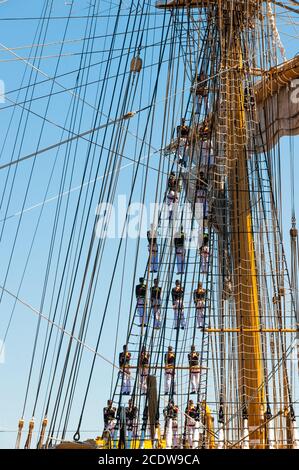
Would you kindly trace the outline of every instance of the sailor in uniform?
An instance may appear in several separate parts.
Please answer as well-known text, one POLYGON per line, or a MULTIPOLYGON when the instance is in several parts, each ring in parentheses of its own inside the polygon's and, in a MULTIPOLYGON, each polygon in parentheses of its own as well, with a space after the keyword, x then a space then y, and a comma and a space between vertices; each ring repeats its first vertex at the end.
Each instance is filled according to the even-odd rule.
POLYGON ((170 347, 169 345, 167 353, 165 355, 165 395, 168 395, 171 391, 171 387, 172 389, 174 395, 175 393, 175 354, 171 345, 170 347))
POLYGON ((193 438, 195 426, 195 424, 197 416, 197 411, 196 407, 193 402, 193 400, 189 400, 189 401, 185 410, 186 418, 186 434, 188 446, 190 448, 194 447, 193 446, 193 438))
POLYGON ((106 405, 108 406, 104 407, 103 413, 104 417, 104 432, 108 432, 109 433, 112 440, 113 440, 114 436, 114 432, 116 423, 116 408, 112 406, 114 405, 112 400, 108 400, 106 405))
POLYGON ((197 289, 194 290, 193 297, 194 302, 196 310, 197 324, 198 328, 202 328, 204 324, 204 312, 205 304, 206 290, 202 287, 202 283, 200 282, 199 281, 197 289))
POLYGON ((205 176, 203 171, 200 171, 199 176, 197 179, 196 184, 196 195, 195 202, 204 204, 206 200, 207 188, 207 180, 205 176))
POLYGON ((202 103, 204 100, 204 104, 205 110, 207 110, 208 102, 208 96, 207 77, 205 73, 201 72, 198 76, 198 73, 195 78, 194 83, 191 89, 191 94, 192 92, 195 96, 196 104, 196 114, 200 114, 202 103))
POLYGON ((128 437, 129 441, 133 436, 134 439, 137 435, 137 426, 138 408, 133 404, 133 400, 131 398, 128 402, 128 406, 125 408, 126 424, 128 437))
POLYGON ((214 159, 213 149, 211 137, 211 124, 208 117, 199 125, 198 131, 198 139, 196 145, 195 151, 196 155, 194 155, 200 166, 200 171, 202 171, 206 177, 208 177, 209 171, 214 165, 215 162, 214 159))
POLYGON ((177 191, 176 191, 172 189, 170 191, 169 189, 167 196, 168 214, 168 220, 171 221, 173 220, 173 216, 178 200, 177 191))
POLYGON ((192 344, 190 353, 188 355, 188 360, 190 371, 190 378, 192 390, 191 389, 191 394, 196 394, 199 390, 200 368, 199 362, 200 358, 200 356, 199 352, 195 350, 195 346, 193 345, 192 344))
POLYGON ((186 121, 185 118, 181 118, 181 123, 177 128, 178 150, 178 163, 186 168, 187 164, 188 146, 188 139, 190 131, 190 129, 188 125, 186 125, 186 121))
POLYGON ((153 226, 152 224, 151 226, 151 231, 150 229, 147 233, 149 256, 150 254, 150 271, 155 273, 158 272, 159 265, 158 258, 158 250, 157 235, 156 231, 153 226))
POLYGON ((206 273, 208 272, 209 256, 209 236, 208 234, 204 234, 203 239, 203 243, 201 247, 200 246, 201 265, 201 271, 202 273, 206 273))
POLYGON ((168 406, 164 408, 163 413, 165 419, 165 423, 166 431, 169 425, 169 421, 172 420, 172 444, 173 448, 178 448, 178 415, 179 409, 177 405, 175 404, 173 400, 170 400, 168 406))
POLYGON ((207 193, 207 189, 208 185, 207 180, 203 171, 200 171, 199 176, 196 181, 195 196, 195 204, 196 202, 195 208, 197 220, 201 218, 205 220, 207 219, 208 210, 207 193))
POLYGON ((135 291, 137 303, 137 311, 139 318, 139 326, 141 327, 144 321, 144 326, 147 326, 147 319, 145 313, 146 290, 146 288, 145 279, 142 277, 140 278, 139 279, 139 283, 140 284, 136 285, 135 291))
POLYGON ((140 379, 141 391, 144 396, 147 392, 147 382, 149 371, 149 366, 150 354, 146 351, 146 347, 144 346, 143 346, 140 353, 139 365, 140 375, 140 379))
POLYGON ((174 172, 171 172, 168 179, 168 189, 171 190, 176 191, 177 189, 177 179, 174 172))
POLYGON ((185 235, 183 231, 183 228, 181 226, 181 231, 176 233, 175 232, 174 238, 175 252, 176 256, 177 268, 177 274, 182 274, 184 273, 185 261, 185 248, 184 243, 185 245, 185 235))
POLYGON ((178 329, 180 326, 182 330, 183 329, 185 328, 184 307, 183 301, 184 293, 184 289, 182 288, 180 280, 176 280, 175 285, 175 286, 172 290, 172 299, 174 315, 174 329, 178 329))
POLYGON ((123 350, 119 355, 119 365, 122 375, 122 380, 121 393, 124 395, 129 395, 131 392, 131 377, 130 366, 131 354, 128 350, 127 345, 123 345, 123 350))
POLYGON ((151 304, 152 312, 154 319, 154 328, 158 329, 161 325, 160 315, 161 303, 161 296, 162 290, 160 286, 159 288, 159 283, 158 279, 154 279, 154 285, 151 287, 150 292, 151 304))

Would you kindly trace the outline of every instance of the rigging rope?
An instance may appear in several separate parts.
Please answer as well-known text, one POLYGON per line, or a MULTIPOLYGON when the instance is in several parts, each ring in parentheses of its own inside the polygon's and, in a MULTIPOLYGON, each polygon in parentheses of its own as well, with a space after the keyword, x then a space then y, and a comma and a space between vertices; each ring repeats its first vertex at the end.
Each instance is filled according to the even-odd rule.
POLYGON ((9 290, 0 285, 0 290, 1 290, 18 301, 20 303, 29 309, 37 315, 42 319, 48 322, 49 324, 57 329, 65 335, 81 345, 96 356, 100 358, 116 369, 121 370, 115 363, 111 361, 100 353, 98 351, 82 341, 80 339, 73 335, 58 324, 54 322, 31 305, 25 300, 18 297, 9 290))

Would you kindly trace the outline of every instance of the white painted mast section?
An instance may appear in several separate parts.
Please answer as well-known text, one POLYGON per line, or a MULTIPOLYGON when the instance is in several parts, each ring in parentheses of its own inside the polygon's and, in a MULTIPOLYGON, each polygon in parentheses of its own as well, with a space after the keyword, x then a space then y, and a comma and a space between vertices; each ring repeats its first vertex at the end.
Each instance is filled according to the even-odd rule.
POLYGON ((167 449, 171 449, 172 447, 173 433, 172 418, 169 418, 168 421, 166 429, 166 447, 167 449))
POLYGON ((292 423, 293 429, 293 449, 299 449, 299 433, 298 429, 297 422, 295 419, 292 423))
POLYGON ((245 449, 249 449, 249 434, 248 423, 248 419, 244 419, 243 428, 243 435, 242 440, 243 438, 243 443, 242 448, 245 449))
POLYGON ((269 449, 275 449, 276 447, 275 435, 275 431, 274 420, 271 420, 268 425, 268 437, 269 449))
POLYGON ((222 423, 219 430, 218 445, 218 449, 224 449, 224 430, 223 425, 222 423))
POLYGON ((193 449, 197 449, 199 446, 200 427, 200 422, 198 420, 195 422, 195 426, 193 438, 193 449))

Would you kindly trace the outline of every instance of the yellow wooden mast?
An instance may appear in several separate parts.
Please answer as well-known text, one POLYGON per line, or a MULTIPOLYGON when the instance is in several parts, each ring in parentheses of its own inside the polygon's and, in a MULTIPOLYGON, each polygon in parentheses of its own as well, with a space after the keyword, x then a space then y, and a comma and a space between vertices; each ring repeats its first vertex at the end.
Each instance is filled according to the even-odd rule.
MULTIPOLYGON (((219 12, 219 32, 222 55, 221 68, 224 72, 221 78, 221 89, 225 90, 222 115, 225 121, 224 129, 227 133, 224 152, 227 167, 228 189, 231 203, 230 218, 230 225, 233 262, 233 279, 237 327, 241 329, 238 335, 238 354, 239 398, 240 404, 243 408, 243 423, 248 420, 249 447, 265 447, 266 443, 265 429, 262 425, 264 421, 265 405, 265 397, 261 340, 259 302, 258 275, 256 266, 249 184, 247 160, 248 156, 247 147, 248 142, 244 104, 244 62, 241 41, 241 35, 244 24, 248 19, 245 12, 229 10, 227 2, 219 2, 227 7, 219 12)), ((243 2, 244 10, 247 2, 243 2)))
MULTIPOLYGON (((242 85, 242 54, 238 41, 234 41, 232 49, 228 49, 227 66, 229 71, 235 62, 240 60, 240 69, 233 69, 227 73, 227 93, 226 108, 228 139, 227 143, 228 185, 232 203, 231 210, 231 236, 233 259, 233 269, 234 291, 237 320, 237 325, 240 330, 238 334, 239 362, 239 391, 241 405, 247 408, 249 433, 256 427, 260 427, 264 420, 265 400, 260 328, 258 289, 258 282, 255 255, 247 164, 246 139, 246 124, 244 112, 244 99, 242 85), (249 333, 250 329, 255 330, 249 333)), ((265 443, 264 429, 260 428, 257 432, 250 435, 250 442, 252 446, 263 447, 265 443)))

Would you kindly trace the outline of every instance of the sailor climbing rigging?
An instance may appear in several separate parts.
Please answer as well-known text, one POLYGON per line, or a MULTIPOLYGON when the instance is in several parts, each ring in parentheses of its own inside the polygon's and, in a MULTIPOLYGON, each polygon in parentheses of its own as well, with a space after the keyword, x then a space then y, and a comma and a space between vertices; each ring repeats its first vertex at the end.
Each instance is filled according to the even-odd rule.
POLYGON ((188 360, 190 371, 191 390, 191 394, 196 394, 199 390, 200 368, 199 362, 200 358, 200 354, 196 350, 194 344, 193 346, 192 344, 190 353, 188 355, 188 360))
POLYGON ((188 139, 190 132, 190 127, 186 125, 186 121, 183 117, 181 120, 181 124, 177 127, 177 137, 178 145, 177 149, 178 155, 178 164, 181 165, 186 168, 187 166, 188 161, 187 157, 188 153, 188 139))
POLYGON ((196 187, 195 202, 204 204, 206 202, 207 192, 207 179, 203 171, 200 171, 199 176, 196 181, 196 187))
POLYGON ((201 248, 200 246, 201 265, 201 271, 202 273, 206 273, 208 272, 209 258, 210 253, 209 250, 209 236, 208 234, 204 234, 203 238, 203 242, 201 248))
POLYGON ((157 233, 152 223, 151 228, 147 233, 148 244, 148 248, 150 259, 150 271, 155 273, 158 272, 159 267, 158 252, 157 233))
POLYGON ((162 290, 160 286, 159 288, 159 281, 158 279, 154 279, 154 285, 151 287, 150 292, 151 305, 152 313, 154 320, 154 328, 159 329, 161 325, 160 315, 161 307, 161 298, 162 290))
POLYGON ((149 371, 149 367, 150 355, 146 350, 146 346, 143 346, 140 353, 139 366, 140 376, 140 380, 141 392, 144 396, 147 392, 147 383, 149 371))
POLYGON ((208 91, 207 80, 207 76, 203 71, 199 73, 201 74, 196 74, 193 85, 191 88, 191 92, 195 97, 195 112, 196 114, 200 114, 201 110, 202 102, 204 102, 204 108, 206 112, 208 105, 208 91))
POLYGON ((201 282, 199 282, 198 285, 197 289, 194 290, 193 294, 193 298, 196 310, 196 312, 197 324, 198 328, 202 328, 204 325, 204 313, 205 303, 206 291, 203 287, 201 282))
POLYGON ((138 409, 134 404, 132 399, 131 398, 128 402, 128 406, 125 408, 126 424, 127 429, 128 439, 135 438, 137 434, 137 425, 138 409))
POLYGON ((202 221, 203 226, 206 226, 207 221, 208 207, 208 200, 207 195, 208 185, 208 181, 205 175, 204 171, 201 171, 196 179, 195 188, 195 216, 198 221, 202 221))
POLYGON ((185 328, 184 307, 183 299, 184 295, 184 290, 181 284, 180 280, 176 280, 175 285, 175 286, 172 290, 172 299, 174 315, 174 329, 178 329, 180 326, 182 330, 183 329, 185 328))
POLYGON ((122 380, 121 393, 124 395, 130 395, 131 391, 131 377, 130 366, 131 354, 128 350, 127 344, 123 346, 123 350, 119 355, 119 366, 122 374, 122 380))
POLYGON ((140 327, 145 326, 147 326, 146 310, 145 306, 146 302, 146 285, 145 280, 142 276, 139 279, 139 283, 140 284, 136 285, 135 291, 137 303, 137 311, 139 318, 139 325, 140 327))
POLYGON ((168 214, 168 219, 170 223, 173 219, 174 214, 176 211, 176 207, 178 200, 178 196, 177 191, 171 189, 171 190, 168 191, 167 196, 168 214))
POLYGON ((185 263, 185 235, 182 226, 179 232, 175 233, 174 238, 175 251, 177 267, 177 274, 182 274, 184 273, 185 263))
MULTIPOLYGON (((165 425, 166 433, 171 433, 170 438, 171 443, 173 448, 178 448, 178 414, 179 410, 178 406, 173 402, 175 401, 171 399, 168 404, 167 407, 164 408, 163 413, 165 421, 165 425)), ((169 438, 166 434, 166 440, 169 438)))
POLYGON ((178 127, 177 125, 177 137, 180 139, 187 139, 189 135, 190 130, 189 126, 186 125, 186 119, 184 118, 181 119, 181 123, 178 127))
POLYGON ((174 172, 172 171, 169 176, 168 181, 168 189, 171 190, 176 191, 178 186, 178 182, 174 172))
POLYGON ((176 388, 175 379, 175 354, 171 345, 169 347, 164 359, 165 363, 165 395, 167 395, 171 393, 174 394, 176 393, 175 386, 176 388))
POLYGON ((116 423, 116 409, 113 405, 113 401, 112 400, 108 400, 107 402, 107 406, 103 408, 104 424, 104 432, 108 432, 109 433, 112 440, 113 440, 114 436, 114 432, 116 423))
POLYGON ((188 447, 191 448, 193 447, 193 439, 195 427, 195 424, 197 416, 197 409, 193 401, 194 400, 189 400, 189 401, 185 410, 186 420, 186 425, 185 423, 186 429, 186 435, 188 447))

